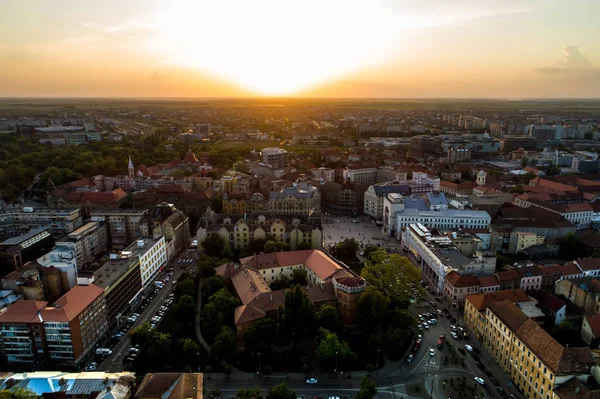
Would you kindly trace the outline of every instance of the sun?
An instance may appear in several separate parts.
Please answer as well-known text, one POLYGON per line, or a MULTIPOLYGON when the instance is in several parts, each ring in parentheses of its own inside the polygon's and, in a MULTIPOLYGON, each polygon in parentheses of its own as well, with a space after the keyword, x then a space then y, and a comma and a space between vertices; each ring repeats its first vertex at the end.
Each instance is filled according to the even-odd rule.
POLYGON ((156 34, 148 43, 149 50, 182 67, 191 68, 225 79, 259 95, 291 95, 352 73, 382 61, 399 29, 406 27, 397 17, 371 0, 307 0, 303 1, 243 0, 239 1, 225 0, 213 1, 195 0, 181 0, 170 3, 156 13, 152 27, 156 34))

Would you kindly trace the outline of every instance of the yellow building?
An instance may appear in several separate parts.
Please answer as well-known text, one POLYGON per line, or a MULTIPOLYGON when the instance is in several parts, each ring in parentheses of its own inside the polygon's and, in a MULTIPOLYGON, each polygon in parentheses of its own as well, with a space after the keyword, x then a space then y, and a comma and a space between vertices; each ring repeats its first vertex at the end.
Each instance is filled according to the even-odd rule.
POLYGON ((522 312, 512 301, 507 299, 490 304, 486 311, 484 344, 494 359, 510 376, 513 383, 527 398, 544 399, 554 399, 554 389, 574 378, 585 381, 591 373, 591 369, 595 364, 589 348, 574 348, 564 347, 555 340, 536 323, 522 312))
POLYGON ((223 213, 228 214, 242 214, 247 212, 247 203, 245 199, 233 198, 229 198, 225 195, 222 202, 223 206, 223 213))
POLYGON ((519 289, 498 291, 499 292, 481 293, 467 296, 465 300, 464 313, 464 320, 466 324, 474 333, 479 340, 482 340, 485 330, 486 310, 490 304, 507 299, 514 303, 530 301, 528 296, 520 287, 519 289))
POLYGON ((529 232, 523 232, 515 231, 510 234, 509 241, 509 249, 508 247, 510 253, 520 253, 525 249, 534 245, 543 244, 546 237, 529 232))

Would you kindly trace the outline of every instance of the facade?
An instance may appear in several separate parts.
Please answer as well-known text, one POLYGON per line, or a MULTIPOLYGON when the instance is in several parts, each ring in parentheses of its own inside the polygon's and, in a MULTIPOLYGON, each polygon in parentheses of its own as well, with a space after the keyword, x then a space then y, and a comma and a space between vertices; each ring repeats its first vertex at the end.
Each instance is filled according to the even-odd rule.
POLYGON ((246 249, 252 240, 266 240, 270 238, 278 242, 283 242, 289 244, 292 250, 298 249, 301 245, 308 246, 313 249, 321 249, 323 240, 321 222, 318 214, 308 216, 278 217, 274 214, 269 212, 253 212, 243 215, 220 215, 209 209, 200 219, 196 236, 199 250, 201 250, 201 244, 209 234, 218 234, 233 248, 240 250, 246 249))
POLYGON ((78 208, 72 209, 53 209, 43 208, 35 209, 28 206, 23 208, 13 208, 0 213, 0 239, 5 239, 27 233, 31 229, 50 228, 52 233, 55 237, 62 236, 70 232, 83 225, 83 216, 78 208))
POLYGON ((144 222, 145 217, 148 211, 144 209, 99 209, 91 212, 91 221, 104 222, 107 230, 109 243, 112 249, 122 249, 126 247, 138 237, 142 235, 148 235, 147 226, 144 222))
POLYGON ((8 239, 0 243, 0 269, 4 275, 11 271, 19 269, 27 262, 34 260, 43 254, 50 251, 54 246, 54 241, 49 228, 42 228, 40 229, 32 229, 27 233, 20 236, 8 239))
POLYGON ((311 169, 310 171, 315 179, 321 179, 325 182, 333 182, 335 178, 335 170, 330 168, 321 167, 319 168, 311 169))
POLYGON ((434 155, 440 148, 440 144, 439 140, 435 137, 426 135, 418 135, 420 136, 415 136, 410 139, 410 150, 415 152, 434 155))
POLYGON ((62 287, 65 292, 76 285, 77 283, 78 270, 75 252, 72 247, 57 245, 54 249, 37 259, 37 264, 47 267, 52 267, 60 271, 62 287))
POLYGON ((384 196, 390 193, 396 193, 405 196, 410 195, 411 192, 408 184, 396 183, 381 183, 383 184, 370 185, 364 195, 364 213, 369 216, 377 220, 383 220, 383 202, 384 196))
POLYGON ((480 285, 478 277, 476 275, 472 274, 462 276, 454 271, 452 271, 445 276, 444 296, 448 304, 454 307, 462 307, 467 296, 480 292, 480 285))
POLYGON ((474 274, 490 275, 495 271, 496 258, 492 253, 477 251, 474 258, 467 256, 454 247, 450 238, 446 236, 433 236, 429 230, 420 224, 409 224, 402 236, 402 245, 408 253, 408 257, 421 269, 423 279, 428 282, 438 293, 444 293, 445 278, 452 270, 461 275, 474 274))
POLYGON ((11 290, 20 295, 26 300, 43 301, 53 302, 63 295, 63 293, 69 290, 68 282, 64 285, 63 280, 66 276, 61 273, 59 269, 52 267, 46 267, 34 262, 29 262, 21 268, 3 277, 1 281, 3 290, 11 290))
POLYGON ((153 211, 153 217, 150 222, 152 231, 152 236, 157 237, 164 236, 165 238, 168 259, 172 259, 189 247, 190 243, 190 237, 189 218, 181 211, 171 204, 162 203, 156 206, 153 211))
POLYGON ((451 196, 464 195, 468 195, 473 193, 473 189, 477 187, 477 183, 469 182, 457 183, 446 181, 440 181, 440 187, 441 191, 451 196))
POLYGON ((266 148, 262 150, 263 162, 271 166, 276 169, 279 168, 284 168, 289 166, 289 154, 286 150, 279 148, 266 148))
POLYGON ((354 215, 359 214, 363 211, 364 189, 349 181, 343 183, 329 182, 320 186, 320 191, 322 207, 332 214, 341 214, 354 215))
POLYGON ((407 181, 407 172, 403 170, 399 170, 392 167, 381 167, 377 169, 376 183, 395 182, 403 182, 407 181))
POLYGON ((561 296, 583 310, 587 314, 600 314, 600 281, 587 277, 581 277, 583 278, 569 279, 564 279, 557 282, 555 288, 555 294, 561 296))
POLYGON ((480 229, 484 229, 489 227, 491 220, 490 215, 485 211, 445 209, 426 203, 413 205, 412 201, 399 194, 391 193, 385 196, 383 200, 383 232, 389 236, 393 236, 400 238, 401 232, 411 224, 422 224, 431 228, 446 229, 471 228, 480 229))
POLYGON ((378 168, 374 167, 369 168, 344 169, 343 174, 343 180, 352 182, 359 185, 363 185, 367 186, 376 183, 378 174, 378 168))
POLYGON ((27 365, 50 365, 70 367, 78 367, 93 355, 93 350, 96 344, 108 332, 108 323, 105 299, 101 288, 91 285, 86 287, 80 286, 75 287, 51 304, 47 302, 26 300, 17 301, 0 313, 0 334, 2 353, 8 363, 27 365))
POLYGON ((464 147, 449 147, 447 153, 447 158, 449 163, 455 163, 466 162, 470 161, 471 157, 471 149, 464 147))
POLYGON ((591 373, 591 367, 595 365, 589 348, 579 348, 563 347, 531 319, 527 316, 510 299, 490 304, 486 312, 484 344, 494 359, 511 377, 512 382, 522 391, 527 398, 541 398, 550 399, 554 397, 554 390, 572 378, 582 379, 586 380, 591 373))
POLYGON ((142 275, 140 269, 140 261, 138 257, 130 253, 123 252, 117 255, 111 255, 111 259, 92 273, 81 273, 77 280, 79 285, 83 286, 87 286, 91 285, 99 287, 103 290, 106 303, 107 318, 109 326, 119 325, 123 322, 124 316, 139 300, 143 291, 142 280, 142 275))
POLYGON ((127 248, 121 252, 122 256, 133 257, 137 257, 139 261, 143 288, 148 287, 167 263, 167 250, 165 236, 153 237, 149 237, 141 236, 127 248))
POLYGON ((78 268, 83 269, 87 268, 98 258, 106 252, 107 248, 107 234, 104 222, 90 222, 70 233, 64 238, 58 241, 58 245, 74 248, 73 249, 76 255, 76 260, 78 268))
POLYGON ((510 234, 508 251, 511 253, 516 254, 521 252, 527 248, 536 245, 544 244, 545 237, 539 235, 531 232, 523 232, 515 231, 510 234))
POLYGON ((269 210, 280 215, 307 215, 320 210, 320 195, 317 188, 306 183, 302 182, 290 187, 285 188, 278 192, 270 192, 269 197, 269 210))

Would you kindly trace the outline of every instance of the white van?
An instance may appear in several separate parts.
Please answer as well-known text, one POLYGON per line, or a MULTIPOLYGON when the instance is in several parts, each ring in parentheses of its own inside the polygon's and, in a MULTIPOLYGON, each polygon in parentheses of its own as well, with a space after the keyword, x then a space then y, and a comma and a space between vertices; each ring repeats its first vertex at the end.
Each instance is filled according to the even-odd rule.
POLYGON ((96 355, 105 356, 111 355, 112 353, 112 351, 110 349, 106 348, 97 348, 96 351, 96 355))

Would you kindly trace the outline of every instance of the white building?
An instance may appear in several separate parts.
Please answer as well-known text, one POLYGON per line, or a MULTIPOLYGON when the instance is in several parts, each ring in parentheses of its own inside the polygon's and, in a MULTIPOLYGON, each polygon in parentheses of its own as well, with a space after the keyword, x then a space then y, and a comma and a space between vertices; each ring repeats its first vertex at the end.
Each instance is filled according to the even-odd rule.
POLYGON ((354 183, 359 184, 374 184, 377 180, 378 168, 363 168, 359 169, 344 169, 343 174, 344 181, 349 180, 354 183))
POLYGON ((333 182, 335 178, 335 170, 330 168, 321 167, 319 168, 311 169, 310 171, 315 178, 319 179, 323 179, 323 181, 328 182, 333 182))
POLYGON ((142 286, 145 288, 151 284, 161 270, 167 263, 167 254, 165 237, 161 236, 157 238, 147 237, 142 236, 123 251, 120 253, 126 257, 137 256, 140 261, 140 270, 142 281, 142 286))
POLYGON ((439 207, 432 204, 424 209, 424 206, 410 207, 406 207, 406 199, 400 194, 392 193, 386 195, 383 200, 383 232, 390 236, 394 236, 400 239, 400 232, 411 224, 419 223, 431 228, 452 229, 464 228, 469 229, 484 229, 489 228, 491 217, 487 212, 483 211, 448 209, 434 209, 439 207))
POLYGON ((407 181, 403 183, 394 184, 378 184, 369 186, 364 195, 364 213, 377 220, 382 220, 383 216, 383 200, 384 196, 390 193, 396 193, 404 195, 410 194, 410 188, 407 181))
POLYGON ((449 272, 454 271, 461 275, 473 274, 484 275, 490 275, 494 273, 496 264, 496 257, 490 251, 476 251, 475 256, 471 257, 464 254, 453 244, 452 239, 446 236, 434 236, 426 227, 419 223, 410 223, 402 234, 402 245, 408 253, 408 257, 421 269, 423 279, 427 281, 436 288, 438 293, 444 292, 445 277, 449 272))
POLYGON ((61 272, 62 276, 66 276, 66 278, 61 278, 63 285, 63 290, 67 291, 77 285, 78 270, 76 254, 74 248, 58 244, 54 249, 36 260, 38 264, 47 267, 54 267, 61 272))

